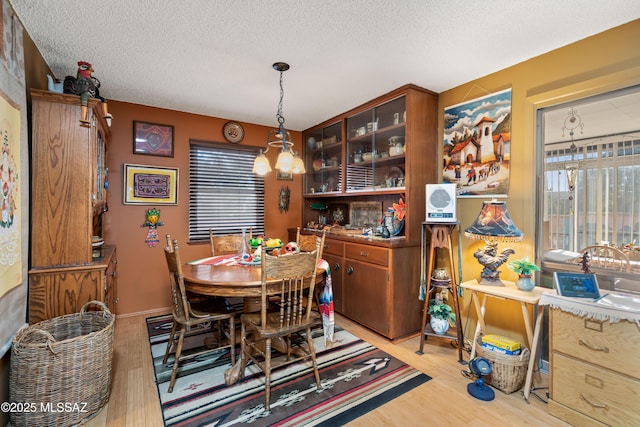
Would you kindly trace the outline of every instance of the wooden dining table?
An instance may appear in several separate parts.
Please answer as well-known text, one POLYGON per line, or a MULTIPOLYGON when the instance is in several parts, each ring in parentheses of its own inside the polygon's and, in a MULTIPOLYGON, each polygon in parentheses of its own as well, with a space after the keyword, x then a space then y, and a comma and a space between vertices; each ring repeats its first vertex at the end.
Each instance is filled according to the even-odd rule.
MULTIPOLYGON (((242 297, 244 301, 244 312, 254 312, 260 310, 261 286, 261 268, 259 264, 255 266, 208 263, 188 263, 183 266, 183 278, 186 290, 201 295, 223 297, 242 297)), ((280 280, 267 280, 267 294, 277 294, 280 290, 280 280)), ((317 269, 316 284, 324 282, 324 271, 321 267, 317 269)))

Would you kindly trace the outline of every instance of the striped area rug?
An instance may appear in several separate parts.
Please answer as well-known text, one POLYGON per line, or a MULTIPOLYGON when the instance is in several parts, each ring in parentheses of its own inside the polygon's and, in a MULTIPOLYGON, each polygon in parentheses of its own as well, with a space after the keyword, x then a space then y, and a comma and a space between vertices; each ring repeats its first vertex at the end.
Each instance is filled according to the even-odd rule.
MULTIPOLYGON (((429 377, 336 326, 335 342, 325 346, 321 324, 313 332, 323 389, 317 392, 311 368, 308 364, 294 364, 275 370, 272 374, 271 414, 264 413, 264 375, 252 365, 247 366, 245 378, 230 386, 224 383, 224 371, 230 367, 228 350, 183 362, 173 393, 167 393, 173 358, 164 366, 162 362, 171 325, 171 316, 147 318, 150 346, 165 426, 337 426, 342 425, 416 387, 428 381, 429 377)), ((195 348, 203 343, 203 335, 194 335, 185 344, 185 348, 195 348)))

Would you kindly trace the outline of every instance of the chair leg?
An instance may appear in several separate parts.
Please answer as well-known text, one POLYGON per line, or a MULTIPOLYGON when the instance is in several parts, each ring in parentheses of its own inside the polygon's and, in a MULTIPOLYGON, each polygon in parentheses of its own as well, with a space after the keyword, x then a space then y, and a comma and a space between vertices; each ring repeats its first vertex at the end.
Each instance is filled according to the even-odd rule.
POLYGON ((176 329, 176 323, 177 322, 173 321, 171 330, 165 353, 163 360, 163 364, 167 364, 168 357, 174 344, 174 337, 176 329))
POLYGON ((265 339, 265 359, 264 363, 265 369, 264 368, 265 378, 265 411, 269 413, 270 411, 270 394, 271 372, 271 339, 265 339))
POLYGON ((319 390, 322 388, 321 385, 319 373, 318 366, 316 358, 316 354, 311 333, 310 328, 306 328, 306 333, 308 349, 311 356, 317 388, 319 390))
POLYGON ((178 368, 184 339, 185 329, 183 326, 180 331, 179 336, 178 343, 176 347, 174 365, 172 371, 168 392, 172 393, 175 384, 177 373, 178 368))

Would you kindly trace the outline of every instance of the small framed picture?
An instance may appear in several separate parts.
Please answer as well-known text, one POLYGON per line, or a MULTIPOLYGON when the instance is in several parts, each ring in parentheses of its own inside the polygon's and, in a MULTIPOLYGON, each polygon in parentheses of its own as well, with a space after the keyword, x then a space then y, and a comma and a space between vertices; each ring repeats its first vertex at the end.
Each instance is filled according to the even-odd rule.
POLYGON ((178 201, 177 193, 178 183, 178 169, 176 168, 150 166, 131 164, 124 164, 124 177, 123 204, 146 205, 177 205, 178 201))
POLYGON ((137 121, 133 121, 133 154, 149 155, 165 157, 174 157, 174 126, 137 121))
POLYGON ((278 181, 292 181, 293 179, 293 174, 290 172, 283 172, 279 170, 277 170, 277 174, 276 176, 278 181))

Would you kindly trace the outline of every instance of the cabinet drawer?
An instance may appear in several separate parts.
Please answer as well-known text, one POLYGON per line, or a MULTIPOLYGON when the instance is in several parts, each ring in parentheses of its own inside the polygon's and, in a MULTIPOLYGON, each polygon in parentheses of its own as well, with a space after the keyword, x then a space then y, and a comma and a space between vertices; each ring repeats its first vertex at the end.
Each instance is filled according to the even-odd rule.
POLYGON ((590 319, 576 316, 558 309, 553 309, 551 314, 552 328, 552 350, 575 356, 581 359, 636 378, 640 378, 640 329, 636 324, 626 321, 615 323, 590 319))
POLYGON ((631 378, 554 352, 552 358, 551 398, 557 402, 609 425, 640 425, 640 414, 637 410, 637 403, 640 399, 640 381, 631 378))
POLYGON ((326 239, 325 237, 325 241, 323 249, 323 254, 330 254, 340 256, 344 256, 344 242, 336 240, 326 239))
POLYGON ((348 258, 372 263, 384 266, 389 266, 388 257, 389 249, 359 244, 346 243, 345 246, 345 256, 348 258))

